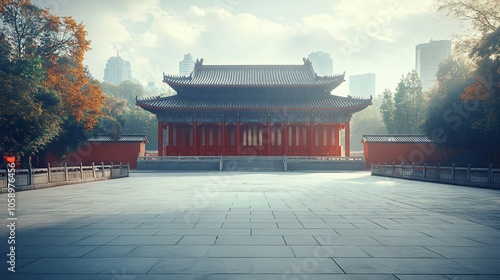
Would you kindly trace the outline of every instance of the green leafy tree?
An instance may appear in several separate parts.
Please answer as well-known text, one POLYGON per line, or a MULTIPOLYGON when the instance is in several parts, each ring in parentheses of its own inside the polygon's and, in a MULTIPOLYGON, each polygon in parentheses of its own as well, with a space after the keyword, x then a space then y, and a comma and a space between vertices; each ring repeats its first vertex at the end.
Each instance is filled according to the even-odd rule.
MULTIPOLYGON (((460 103, 456 105, 468 108, 474 108, 462 114, 461 123, 455 126, 455 130, 460 130, 460 143, 456 143, 455 139, 448 138, 449 145, 463 147, 475 150, 478 155, 489 154, 491 160, 498 162, 499 158, 491 157, 500 151, 500 99, 500 1, 496 0, 438 0, 438 10, 451 17, 471 23, 472 28, 460 36, 455 45, 458 54, 468 53, 468 58, 471 63, 469 76, 466 83, 459 74, 452 71, 446 71, 446 64, 442 70, 450 75, 447 80, 441 79, 439 91, 443 92, 446 98, 455 98, 460 94, 460 103)), ((431 122, 432 113, 429 117, 431 122)))
POLYGON ((61 130, 59 126, 62 121, 60 116, 61 110, 61 100, 59 95, 40 85, 44 77, 44 72, 40 59, 21 58, 13 59, 12 48, 4 33, 0 33, 0 128, 2 135, 0 139, 0 153, 5 154, 10 153, 22 156, 30 154, 39 150, 56 137, 61 130))
POLYGON ((118 139, 124 132, 124 125, 127 112, 130 110, 125 99, 115 97, 114 95, 105 94, 106 98, 103 109, 102 107, 103 116, 100 117, 97 127, 93 130, 91 134, 96 135, 104 135, 102 134, 110 135, 114 139, 118 139))
POLYGON ((396 132, 395 126, 395 122, 394 115, 395 111, 394 104, 393 95, 390 89, 386 88, 383 93, 382 99, 382 103, 380 107, 380 111, 382 118, 384 124, 385 124, 387 132, 392 134, 396 132))
POLYGON ((373 105, 368 107, 360 112, 354 114, 351 121, 351 150, 362 150, 363 148, 361 141, 363 134, 387 134, 387 129, 383 121, 380 110, 380 101, 375 98, 373 100, 373 105))
POLYGON ((422 124, 424 120, 426 105, 420 79, 416 70, 412 70, 412 71, 408 73, 405 79, 409 104, 409 121, 410 133, 422 133, 422 124))
POLYGON ((397 86, 394 96, 394 132, 401 134, 417 134, 422 132, 421 126, 423 121, 423 113, 425 110, 425 104, 420 80, 415 70, 413 70, 406 75, 401 77, 400 81, 397 86))
POLYGON ((473 100, 463 101, 462 94, 467 86, 473 82, 474 71, 472 71, 466 67, 465 63, 450 58, 444 61, 440 64, 437 76, 438 85, 431 94, 430 103, 424 125, 425 131, 432 139, 443 147, 447 147, 456 148, 462 150, 470 150, 475 152, 475 158, 459 159, 450 159, 451 161, 463 164, 471 163, 484 164, 491 163, 493 152, 498 144, 489 133, 484 131, 481 126, 475 125, 476 121, 484 116, 486 109, 484 102, 477 100, 473 100))
POLYGON ((135 102, 135 98, 143 98, 147 96, 147 94, 143 87, 139 84, 134 83, 129 81, 125 81, 117 85, 106 82, 101 82, 101 90, 109 95, 112 95, 118 98, 125 99, 129 107, 134 106, 135 102))
POLYGON ((463 32, 454 43, 454 48, 457 53, 469 54, 474 46, 478 45, 478 43, 485 34, 489 34, 495 32, 500 25, 500 1, 496 0, 436 0, 437 6, 437 10, 449 17, 464 21, 470 23, 471 28, 463 32))
MULTIPOLYGON (((450 58, 440 63, 437 75, 437 87, 430 92, 430 100, 426 118, 424 125, 425 132, 432 137, 434 141, 447 147, 468 148, 472 144, 469 136, 475 133, 472 129, 471 122, 471 110, 466 110, 461 99, 461 95, 465 87, 472 81, 470 70, 463 63, 450 58)), ((476 103, 472 108, 478 110, 476 103)))
MULTIPOLYGON (((157 131, 157 121, 154 115, 140 108, 135 106, 135 98, 145 97, 146 93, 143 87, 140 85, 126 81, 118 85, 105 82, 101 84, 101 88, 107 97, 103 112, 106 117, 101 119, 106 131, 113 136, 118 137, 123 134, 146 134, 149 141, 147 144, 147 149, 157 149, 158 138, 157 131)), ((99 124, 95 133, 104 131, 99 124)))
POLYGON ((405 81, 404 76, 402 76, 396 88, 394 98, 394 133, 409 133, 409 103, 405 81))
POLYGON ((500 135, 500 27, 496 31, 484 37, 473 49, 470 56, 477 62, 477 68, 474 73, 475 81, 465 89, 462 98, 464 101, 477 100, 483 103, 485 107, 485 115, 475 120, 475 125, 481 128, 481 130, 492 135, 492 139, 499 139, 500 135))
POLYGON ((146 134, 149 141, 147 144, 147 149, 156 150, 158 146, 158 141, 157 120, 155 116, 139 107, 135 107, 127 112, 124 119, 124 133, 135 134, 146 134))
POLYGON ((422 89, 421 82, 415 70, 413 70, 405 76, 401 76, 400 80, 393 95, 390 89, 385 89, 383 93, 382 102, 380 109, 383 123, 386 125, 388 133, 395 134, 417 134, 422 133, 422 124, 425 118, 425 111, 426 101, 422 89))

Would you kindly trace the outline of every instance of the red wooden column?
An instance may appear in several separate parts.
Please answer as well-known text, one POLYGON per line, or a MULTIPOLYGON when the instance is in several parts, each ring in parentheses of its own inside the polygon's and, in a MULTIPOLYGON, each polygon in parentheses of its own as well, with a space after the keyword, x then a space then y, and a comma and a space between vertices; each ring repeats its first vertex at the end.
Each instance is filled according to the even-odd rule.
POLYGON ((331 151, 332 145, 332 128, 331 124, 329 124, 326 126, 327 140, 327 144, 328 156, 330 156, 332 155, 331 151))
POLYGON ((348 121, 346 122, 345 123, 345 156, 348 157, 350 156, 350 122, 348 121))
POLYGON ((311 156, 315 155, 315 134, 314 125, 314 121, 310 121, 310 135, 309 140, 310 144, 309 149, 309 155, 311 156))
POLYGON ((269 119, 267 120, 266 133, 267 138, 266 147, 266 155, 269 156, 271 155, 271 124, 269 119))
POLYGON ((197 126, 196 116, 193 116, 194 121, 193 122, 193 152, 194 156, 198 156, 199 154, 198 149, 197 126))
POLYGON ((168 125, 168 144, 169 144, 166 155, 173 155, 173 125, 174 124, 170 123, 168 125))
POLYGON ((288 154, 288 145, 289 145, 288 141, 289 137, 288 128, 288 123, 286 118, 285 121, 283 123, 283 131, 282 140, 283 150, 283 154, 286 155, 288 154))
POLYGON ((337 156, 341 156, 341 152, 340 147, 341 146, 340 139, 340 133, 341 125, 339 124, 335 124, 333 128, 335 132, 335 155, 337 156))
POLYGON ((163 156, 163 123, 160 121, 158 121, 158 156, 163 156))
POLYGON ((241 150, 240 145, 241 147, 240 138, 240 123, 238 119, 236 122, 236 155, 240 155, 240 148, 241 150))
POLYGON ((226 155, 226 140, 225 123, 225 118, 226 117, 222 116, 221 129, 221 137, 222 143, 221 141, 222 147, 222 155, 226 155))

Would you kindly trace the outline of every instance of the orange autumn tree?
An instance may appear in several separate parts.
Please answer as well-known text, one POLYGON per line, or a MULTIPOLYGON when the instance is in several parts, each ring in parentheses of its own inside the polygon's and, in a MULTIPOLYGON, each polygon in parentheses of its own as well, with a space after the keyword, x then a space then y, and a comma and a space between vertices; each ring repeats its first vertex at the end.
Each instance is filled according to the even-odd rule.
MULTIPOLYGON (((42 91, 47 94, 53 95, 54 99, 60 100, 61 110, 58 114, 61 118, 61 131, 56 135, 44 138, 45 142, 36 141, 37 145, 30 148, 34 153, 50 143, 57 142, 69 122, 75 124, 83 130, 80 134, 90 130, 97 125, 105 98, 100 89, 98 82, 93 80, 83 64, 85 54, 90 48, 90 42, 86 38, 87 33, 83 24, 77 22, 71 17, 61 17, 51 14, 49 10, 40 8, 34 5, 28 0, 0 0, 0 18, 3 23, 0 32, 4 41, 7 61, 13 65, 26 65, 30 67, 41 68, 42 73, 37 73, 37 82, 30 83, 31 98, 40 104, 39 109, 44 111, 43 102, 37 99, 37 92, 42 91)), ((23 69, 27 71, 18 71, 12 74, 31 73, 28 69, 23 69)), ((23 75, 22 79, 30 79, 29 75, 23 75)), ((70 139, 67 141, 76 141, 81 139, 70 139)), ((59 148, 56 144, 53 148, 59 148)))
POLYGON ((100 108, 104 105, 104 97, 98 84, 92 82, 85 71, 83 64, 84 55, 85 51, 89 50, 89 41, 85 40, 86 32, 82 24, 77 24, 72 18, 68 17, 61 21, 57 18, 50 21, 55 33, 67 36, 59 39, 65 42, 66 46, 57 53, 48 53, 46 61, 48 65, 47 70, 47 77, 45 85, 56 90, 61 93, 62 99, 68 112, 75 117, 77 122, 83 122, 86 130, 91 130, 98 123, 98 119, 101 114, 100 108), (67 54, 61 57, 61 51, 67 54))
POLYGON ((90 41, 85 39, 87 33, 82 23, 77 24, 73 18, 69 17, 60 18, 49 14, 44 10, 45 16, 47 19, 47 28, 53 37, 52 40, 45 40, 46 44, 37 50, 41 56, 46 56, 47 70, 47 77, 45 85, 60 92, 67 112, 74 116, 77 122, 83 122, 85 129, 90 130, 96 125, 101 114, 100 108, 104 105, 104 97, 98 84, 91 81, 85 70, 83 63, 85 51, 90 50, 90 41))

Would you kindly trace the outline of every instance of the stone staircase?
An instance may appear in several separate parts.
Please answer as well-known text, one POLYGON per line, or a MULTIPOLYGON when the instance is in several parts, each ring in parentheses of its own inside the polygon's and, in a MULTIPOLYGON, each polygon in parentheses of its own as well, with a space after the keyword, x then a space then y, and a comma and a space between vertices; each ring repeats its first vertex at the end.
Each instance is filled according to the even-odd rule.
POLYGON ((223 161, 222 170, 225 171, 267 171, 271 172, 280 171, 284 171, 283 159, 280 157, 229 157, 231 158, 226 157, 223 161))

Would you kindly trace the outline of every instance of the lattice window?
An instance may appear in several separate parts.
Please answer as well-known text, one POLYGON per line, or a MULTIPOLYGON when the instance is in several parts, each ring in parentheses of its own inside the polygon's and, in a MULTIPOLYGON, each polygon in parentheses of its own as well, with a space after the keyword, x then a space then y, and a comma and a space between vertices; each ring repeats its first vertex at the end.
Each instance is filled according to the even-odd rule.
POLYGON ((163 139, 163 146, 169 146, 169 128, 168 126, 164 128, 163 129, 163 133, 162 135, 163 139))
POLYGON ((214 142, 214 131, 213 127, 210 127, 209 130, 209 146, 213 146, 214 142))
POLYGON ((231 129, 230 132, 230 144, 231 146, 235 146, 236 144, 236 134, 235 130, 231 129))
POLYGON ((193 131, 193 127, 189 127, 189 146, 193 146, 193 138, 194 140, 193 131))
POLYGON ((187 134, 186 131, 186 127, 182 127, 180 128, 181 146, 186 146, 186 138, 187 134))
POLYGON ((320 141, 319 137, 320 139, 319 134, 319 127, 315 127, 314 130, 314 134, 315 140, 314 138, 315 146, 319 146, 319 139, 320 141))
POLYGON ((293 134, 292 127, 289 127, 288 132, 288 145, 291 146, 292 146, 293 134))
POLYGON ((272 146, 276 145, 276 141, 275 137, 276 139, 276 134, 277 132, 273 130, 272 132, 271 130, 271 136, 270 134, 271 138, 271 144, 272 146))
POLYGON ((220 146, 222 145, 222 131, 221 127, 218 127, 217 132, 217 145, 220 146))
POLYGON ((303 145, 307 145, 307 127, 304 126, 302 130, 303 132, 303 145))
POLYGON ((201 130, 201 141, 202 141, 201 145, 204 146, 206 145, 206 131, 205 127, 202 127, 201 130))
POLYGON ((295 142, 296 146, 298 146, 300 145, 300 131, 299 127, 295 127, 294 130, 295 128, 296 143, 295 142))
POLYGON ((332 145, 336 145, 336 128, 332 128, 331 132, 332 130, 331 137, 332 141, 332 145))
POLYGON ((258 134, 257 127, 255 126, 253 126, 251 127, 252 131, 252 144, 253 146, 257 146, 257 142, 258 134))
MULTIPOLYGON (((259 129, 258 138, 258 146, 262 146, 263 144, 263 129, 261 129, 263 128, 259 129)), ((257 126, 256 129, 258 129, 257 126)))
POLYGON ((279 130, 277 132, 277 145, 280 146, 282 145, 282 132, 283 131, 279 130))
POLYGON ((248 129, 244 129, 243 132, 243 146, 247 146, 248 135, 247 130, 248 129))
POLYGON ((172 144, 173 146, 177 146, 177 127, 175 126, 173 126, 172 131, 172 136, 173 140, 172 138, 173 142, 172 140, 173 143, 172 144))
POLYGON ((327 128, 323 128, 323 146, 327 146, 327 128))

